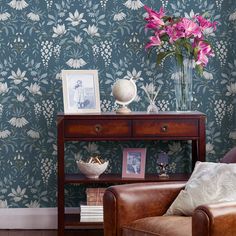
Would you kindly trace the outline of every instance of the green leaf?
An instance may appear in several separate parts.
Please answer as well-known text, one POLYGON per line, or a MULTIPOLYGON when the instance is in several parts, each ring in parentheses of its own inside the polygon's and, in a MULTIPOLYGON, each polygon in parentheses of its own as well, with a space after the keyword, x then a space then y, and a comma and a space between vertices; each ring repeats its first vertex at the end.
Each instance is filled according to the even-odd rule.
POLYGON ((169 36, 166 34, 165 34, 160 37, 161 41, 165 41, 168 42, 169 40, 169 36))
POLYGON ((160 65, 163 60, 167 57, 174 54, 174 51, 168 51, 166 52, 160 52, 157 56, 157 64, 160 65))
POLYGON ((177 62, 179 65, 183 65, 183 55, 180 53, 175 53, 176 58, 177 62))
POLYGON ((192 46, 189 42, 185 41, 183 44, 183 46, 186 50, 188 53, 189 54, 193 53, 192 52, 192 46))
POLYGON ((196 65, 195 68, 197 73, 201 76, 203 76, 203 66, 199 65, 196 65))

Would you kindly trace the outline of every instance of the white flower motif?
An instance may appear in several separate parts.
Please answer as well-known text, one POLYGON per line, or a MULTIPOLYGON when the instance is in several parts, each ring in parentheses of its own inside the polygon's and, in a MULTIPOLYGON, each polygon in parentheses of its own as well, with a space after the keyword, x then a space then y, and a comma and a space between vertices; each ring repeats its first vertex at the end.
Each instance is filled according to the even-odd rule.
POLYGON ((236 95, 236 83, 231 83, 230 86, 227 85, 228 92, 226 92, 226 96, 236 95))
POLYGON ((235 21, 236 19, 236 12, 235 12, 231 14, 230 13, 229 20, 231 21, 235 21))
POLYGON ((31 12, 27 14, 27 16, 30 20, 35 21, 39 21, 40 19, 39 15, 35 13, 31 12))
POLYGON ((74 15, 71 13, 69 13, 69 18, 65 19, 68 21, 71 21, 72 26, 76 26, 80 24, 81 20, 83 22, 87 22, 84 18, 83 20, 84 13, 78 14, 80 13, 76 10, 74 13, 74 15))
POLYGON ((30 86, 26 86, 26 89, 28 89, 28 91, 34 95, 39 94, 37 95, 42 95, 42 92, 40 90, 40 86, 36 83, 32 84, 31 82, 30 86))
POLYGON ((13 0, 9 3, 8 4, 9 6, 17 10, 21 10, 27 7, 28 5, 28 3, 24 0, 13 0))
POLYGON ((7 12, 2 12, 4 13, 0 13, 0 21, 5 21, 9 19, 11 15, 7 12))
POLYGON ((13 82, 17 85, 24 81, 25 79, 27 82, 28 78, 26 76, 25 78, 26 72, 26 71, 21 72, 20 67, 19 69, 18 67, 17 72, 12 71, 11 73, 13 74, 10 76, 9 75, 9 79, 13 79, 13 82))
POLYGON ((8 208, 7 200, 0 200, 0 208, 8 208))
POLYGON ((57 145, 55 144, 53 144, 53 151, 52 155, 57 155, 57 145))
POLYGON ((212 80, 213 78, 213 74, 209 72, 205 71, 204 70, 203 75, 207 80, 212 80))
POLYGON ((0 81, 0 94, 7 93, 9 90, 7 83, 1 83, 0 81))
POLYGON ((150 84, 146 84, 146 85, 141 87, 142 89, 147 91, 148 94, 155 94, 156 90, 156 85, 155 87, 153 83, 148 83, 150 84))
POLYGON ((0 130, 0 138, 4 139, 5 138, 9 137, 11 134, 12 133, 8 130, 0 130))
POLYGON ((132 72, 128 71, 127 70, 127 75, 123 78, 126 79, 133 79, 134 81, 141 80, 142 82, 143 78, 141 77, 141 73, 143 72, 139 71, 137 72, 135 68, 133 68, 132 72))
POLYGON ((120 13, 116 13, 113 18, 114 21, 119 21, 123 20, 126 16, 126 14, 122 12, 118 12, 120 13))
POLYGON ((191 10, 189 14, 185 12, 185 14, 184 12, 185 18, 192 19, 195 17, 195 14, 193 10, 191 10))
POLYGON ((29 123, 24 117, 12 117, 8 122, 13 126, 18 128, 22 128, 24 126, 29 123))
POLYGON ((61 72, 56 74, 56 79, 58 80, 62 80, 62 77, 61 72))
POLYGON ((54 35, 53 33, 52 37, 56 37, 64 35, 66 32, 65 25, 63 24, 61 25, 59 24, 55 27, 53 27, 54 35))
POLYGON ((28 136, 34 139, 39 139, 40 137, 40 136, 39 132, 35 131, 31 129, 31 131, 30 129, 27 133, 28 136))
POLYGON ((40 208, 40 203, 36 200, 34 201, 30 201, 30 203, 25 205, 26 207, 31 208, 40 208))
POLYGON ((182 149, 180 142, 175 142, 172 144, 168 144, 169 149, 168 154, 171 155, 172 155, 181 151, 182 149))
POLYGON ((236 140, 236 131, 231 131, 229 135, 229 138, 234 139, 236 140))
POLYGON ((98 146, 96 143, 88 143, 88 146, 85 146, 85 148, 87 151, 87 152, 91 154, 91 155, 95 153, 99 153, 98 146))
POLYGON ((25 101, 25 97, 21 94, 16 96, 18 101, 20 102, 24 102, 25 101))
POLYGON ((136 96, 133 101, 136 102, 140 102, 141 98, 139 95, 136 95, 136 96))
POLYGON ((215 154, 214 148, 213 144, 212 144, 208 142, 206 145, 206 153, 209 154, 215 154))
POLYGON ((69 59, 66 63, 67 65, 73 68, 79 68, 87 64, 82 58, 78 59, 74 59, 73 58, 69 59))
POLYGON ((78 44, 80 44, 81 43, 83 39, 78 35, 79 36, 75 36, 74 39, 74 41, 78 44))
POLYGON ((94 25, 91 26, 90 24, 87 29, 84 29, 84 32, 85 30, 88 34, 89 35, 92 37, 97 36, 99 37, 100 35, 98 32, 98 28, 94 25))
POLYGON ((137 10, 145 5, 139 0, 129 0, 125 2, 124 5, 128 8, 132 10, 137 10))
POLYGON ((8 195, 8 196, 13 197, 14 201, 17 202, 21 201, 23 198, 29 198, 27 197, 29 196, 25 195, 26 191, 26 188, 22 189, 21 188, 18 184, 18 186, 16 190, 12 188, 11 191, 13 191, 9 194, 8 195))

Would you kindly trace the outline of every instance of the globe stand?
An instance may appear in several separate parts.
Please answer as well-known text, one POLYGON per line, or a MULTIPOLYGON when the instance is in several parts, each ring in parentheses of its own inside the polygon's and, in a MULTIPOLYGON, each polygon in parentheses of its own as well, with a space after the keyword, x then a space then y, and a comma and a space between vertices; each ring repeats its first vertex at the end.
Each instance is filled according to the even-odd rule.
POLYGON ((123 105, 123 106, 117 109, 116 112, 116 113, 120 114, 124 114, 131 113, 131 111, 127 106, 123 105))

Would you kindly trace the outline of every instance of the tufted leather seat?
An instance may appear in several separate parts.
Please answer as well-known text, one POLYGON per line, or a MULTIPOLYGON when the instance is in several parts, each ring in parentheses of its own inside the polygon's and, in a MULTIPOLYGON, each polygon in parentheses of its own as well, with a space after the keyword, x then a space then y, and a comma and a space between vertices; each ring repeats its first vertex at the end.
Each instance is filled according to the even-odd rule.
MULTIPOLYGON (((184 188, 185 184, 184 182, 176 182, 162 183, 143 183, 120 185, 110 187, 105 191, 104 198, 104 236, 236 236, 236 202, 221 203, 215 204, 204 205, 197 207, 191 217, 181 216, 162 216, 166 211, 182 189, 184 188)), ((225 155, 221 162, 226 163, 236 163, 236 147, 225 155)))

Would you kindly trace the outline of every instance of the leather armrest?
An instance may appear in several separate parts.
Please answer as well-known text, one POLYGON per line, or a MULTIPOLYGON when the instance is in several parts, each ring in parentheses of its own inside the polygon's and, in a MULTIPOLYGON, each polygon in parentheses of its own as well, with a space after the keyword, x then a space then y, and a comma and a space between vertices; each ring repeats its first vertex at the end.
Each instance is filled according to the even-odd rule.
POLYGON ((200 206, 195 209, 192 219, 192 226, 193 236, 209 236, 207 235, 216 236, 229 236, 236 235, 236 202, 223 202, 221 203, 205 205, 200 206))
POLYGON ((121 185, 113 186, 108 188, 105 192, 103 200, 104 206, 104 236, 121 236, 121 227, 135 220, 145 217, 152 216, 156 216, 164 214, 178 194, 185 186, 185 182, 180 182, 160 183, 154 182, 156 183, 141 183, 121 185))

